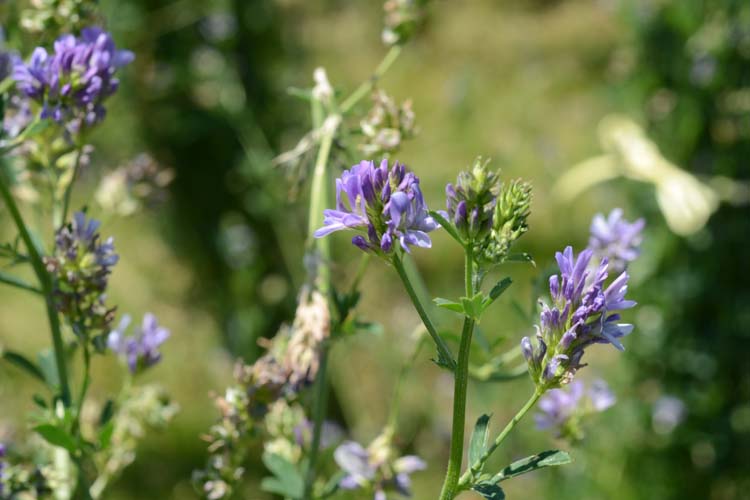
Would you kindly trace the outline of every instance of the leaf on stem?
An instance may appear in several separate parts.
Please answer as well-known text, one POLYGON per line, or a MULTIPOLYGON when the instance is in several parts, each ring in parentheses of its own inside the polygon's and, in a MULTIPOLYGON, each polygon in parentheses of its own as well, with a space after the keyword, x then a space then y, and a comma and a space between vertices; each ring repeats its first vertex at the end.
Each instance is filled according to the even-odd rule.
POLYGON ((446 231, 450 236, 462 246, 466 246, 460 236, 456 231, 454 226, 437 211, 430 210, 428 212, 446 231))
POLYGON ((512 463, 493 477, 492 482, 498 482, 545 467, 564 465, 573 462, 570 456, 566 451, 558 450, 549 450, 522 459, 512 463))
POLYGON ((51 445, 61 447, 65 449, 71 453, 75 453, 77 449, 77 445, 75 439, 63 429, 51 424, 43 424, 32 428, 36 432, 51 445))
POLYGON ((475 474, 482 471, 483 465, 482 463, 479 468, 475 469, 474 464, 478 463, 481 457, 486 450, 489 428, 488 426, 491 415, 483 414, 478 418, 471 436, 469 450, 469 463, 471 468, 472 474, 475 474))
POLYGON ((296 466, 281 456, 273 453, 264 453, 262 457, 262 461, 274 477, 267 477, 262 480, 261 487, 264 491, 275 493, 288 498, 297 499, 302 498, 304 491, 304 480, 302 475, 296 466))
POLYGON ((472 490, 480 494, 484 499, 489 500, 505 500, 505 495, 502 489, 499 485, 486 482, 482 482, 484 483, 479 483, 472 486, 472 490))
POLYGON ((516 254, 511 254, 504 258, 504 262, 519 263, 528 263, 535 267, 537 266, 531 255, 527 253, 518 253, 516 254))
POLYGON ((38 366, 21 354, 13 351, 1 351, 0 354, 1 359, 23 370, 28 374, 44 383, 47 382, 44 374, 38 366))

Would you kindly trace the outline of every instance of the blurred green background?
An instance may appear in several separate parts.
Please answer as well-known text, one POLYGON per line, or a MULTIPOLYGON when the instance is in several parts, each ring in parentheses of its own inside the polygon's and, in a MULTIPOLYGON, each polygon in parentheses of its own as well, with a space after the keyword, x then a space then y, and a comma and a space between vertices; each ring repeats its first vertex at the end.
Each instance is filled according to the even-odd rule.
MULTIPOLYGON (((516 283, 482 325, 484 335, 510 349, 532 327, 510 307, 510 294, 524 305, 533 300, 533 280, 563 246, 585 247, 591 216, 622 205, 628 217, 648 219, 643 258, 632 267, 632 292, 641 305, 629 319, 637 325, 624 354, 602 346, 589 355, 583 378, 605 377, 617 395, 618 405, 588 421, 586 439, 572 448, 575 464, 522 477, 506 484, 508 498, 663 499, 750 499, 750 286, 746 249, 750 227, 748 207, 723 205, 703 230, 685 239, 670 233, 657 207, 652 187, 621 179, 599 186, 566 205, 550 194, 556 179, 574 164, 601 152, 595 126, 604 115, 620 111, 641 122, 668 158, 694 174, 748 179, 750 169, 750 6, 740 1, 435 0, 425 26, 380 84, 399 100, 413 98, 420 132, 397 156, 421 176, 426 198, 433 208, 443 204, 443 186, 478 155, 489 156, 508 178, 522 176, 535 185, 530 228, 520 247, 534 256, 539 266, 503 268, 516 283), (686 404, 685 419, 671 430, 654 424, 654 402, 672 394, 686 404)), ((227 386, 236 357, 251 360, 260 353, 255 340, 270 336, 293 313, 296 289, 304 279, 305 195, 290 201, 285 173, 271 167, 270 158, 294 145, 310 126, 305 105, 287 94, 287 87, 310 87, 313 68, 324 65, 335 88, 348 92, 367 77, 386 51, 380 40, 382 5, 378 1, 324 0, 101 0, 102 12, 119 45, 136 51, 137 61, 125 72, 122 89, 111 102, 108 119, 95 135, 95 168, 112 168, 145 150, 177 171, 168 204, 158 211, 106 222, 104 233, 114 235, 121 258, 110 283, 110 297, 122 313, 154 312, 172 331, 163 362, 146 377, 166 386, 182 408, 168 432, 149 437, 109 498, 194 498, 189 474, 205 462, 205 445, 199 437, 217 417, 208 394, 227 386)), ((362 315, 383 322, 383 334, 363 334, 336 344, 332 354, 333 412, 352 437, 368 443, 385 423, 396 372, 410 351, 406 337, 419 322, 393 273, 373 262, 363 284, 362 315)), ((405 385, 398 444, 426 458, 431 467, 414 477, 416 499, 436 498, 448 453, 452 383, 430 362, 425 349, 405 385)), ((9 289, 0 289, 0 340, 31 354, 48 342, 41 305, 9 289)), ((462 257, 445 234, 437 234, 432 250, 414 252, 432 295, 450 297, 460 293, 462 257)), ((510 384, 471 384, 467 422, 492 411, 496 427, 510 418, 531 390, 531 382, 523 379, 510 384)), ((29 397, 37 388, 12 367, 0 366, 1 426, 15 436, 24 436, 23 417, 33 408, 29 397)), ((558 444, 528 420, 495 459, 496 466, 558 444)), ((355 269, 359 252, 343 236, 335 238, 336 274, 344 285, 355 269)), ((93 397, 102 396, 111 384, 111 359, 97 359, 93 397)), ((251 461, 245 499, 270 498, 257 489, 264 466, 251 461)), ((458 328, 445 316, 444 328, 458 328)))

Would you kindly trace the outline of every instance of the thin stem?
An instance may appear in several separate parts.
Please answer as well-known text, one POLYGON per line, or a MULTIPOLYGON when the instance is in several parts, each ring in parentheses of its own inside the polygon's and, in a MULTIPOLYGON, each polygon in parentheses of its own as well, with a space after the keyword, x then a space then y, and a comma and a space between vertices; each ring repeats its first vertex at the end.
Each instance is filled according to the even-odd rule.
POLYGON ((448 363, 448 367, 453 371, 455 368, 455 361, 447 345, 440 335, 429 317, 416 292, 407 274, 402 261, 398 254, 394 253, 392 262, 413 304, 425 327, 435 343, 439 353, 439 359, 444 362, 448 363))
POLYGON ((328 117, 323 126, 324 130, 313 173, 313 177, 311 186, 310 207, 308 226, 309 235, 308 244, 317 251, 314 275, 316 288, 322 293, 327 294, 329 290, 330 272, 330 246, 325 239, 314 239, 313 232, 322 225, 322 218, 323 210, 327 206, 328 190, 328 176, 327 167, 333 138, 340 122, 339 116, 328 117))
POLYGON ((357 103, 373 89, 376 83, 392 65, 401 53, 402 47, 398 45, 391 47, 391 48, 376 68, 372 76, 366 81, 361 84, 341 105, 340 109, 342 114, 344 114, 351 110, 357 103))
POLYGON ((543 393, 538 388, 524 405, 500 433, 494 441, 480 457, 475 464, 470 464, 470 469, 464 473, 459 482, 459 488, 462 489, 466 488, 471 478, 470 470, 479 470, 490 456, 496 450, 515 427, 526 414, 536 403, 543 393))
POLYGON ((45 297, 45 304, 52 337, 56 364, 60 386, 60 396, 65 407, 69 407, 71 403, 69 383, 67 373, 64 345, 60 325, 59 317, 52 296, 52 282, 34 242, 30 234, 4 178, 0 174, 0 195, 3 199, 25 245, 34 271, 41 286, 42 291, 45 297))
MULTIPOLYGON (((90 384, 90 349, 87 340, 84 340, 81 344, 82 348, 84 364, 83 378, 77 404, 73 429, 74 432, 78 433, 80 429, 80 419, 87 392, 90 384)), ((82 338, 87 339, 85 335, 82 338)))
MULTIPOLYGON (((457 367, 455 373, 453 409, 453 416, 450 455, 446 475, 440 497, 441 500, 453 500, 458 490, 458 481, 461 470, 463 455, 466 404, 469 373, 469 361, 471 344, 474 326, 474 320, 467 316, 464 321, 459 351, 457 367)), ((466 296, 471 298, 474 294, 473 277, 473 257, 471 248, 467 247, 465 258, 465 282, 466 296)))
POLYGON ((73 167, 72 176, 64 194, 62 210, 60 220, 55 221, 55 228, 56 230, 61 227, 66 223, 73 189, 73 185, 76 179, 80 166, 80 162, 82 154, 82 149, 80 146, 77 150, 76 159, 73 167))
POLYGON ((320 364, 316 380, 316 385, 314 398, 315 404, 313 416, 313 433, 304 490, 303 499, 308 500, 312 498, 313 488, 316 474, 317 458, 319 453, 323 424, 326 415, 328 394, 327 379, 328 355, 328 345, 324 344, 321 351, 320 358, 320 364))

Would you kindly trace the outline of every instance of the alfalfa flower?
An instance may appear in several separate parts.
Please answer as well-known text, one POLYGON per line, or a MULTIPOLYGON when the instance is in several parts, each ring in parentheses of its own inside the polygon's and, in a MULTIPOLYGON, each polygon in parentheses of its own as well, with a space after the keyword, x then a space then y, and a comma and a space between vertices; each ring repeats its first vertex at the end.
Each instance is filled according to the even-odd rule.
POLYGON ((616 208, 612 210, 606 218, 601 214, 595 215, 591 224, 590 231, 589 248, 593 250, 595 255, 601 259, 607 257, 610 269, 615 272, 621 272, 625 270, 628 264, 636 259, 640 254, 640 246, 642 242, 642 231, 645 226, 645 220, 641 218, 631 223, 623 218, 623 209, 616 208))
POLYGON ((387 160, 383 160, 378 168, 372 161, 363 161, 346 171, 336 180, 337 196, 336 209, 324 210, 324 226, 313 233, 317 239, 336 231, 352 229, 360 233, 352 238, 352 243, 363 250, 375 252, 381 255, 393 252, 396 245, 400 246, 404 251, 409 252, 409 246, 431 248, 431 240, 427 233, 440 227, 436 221, 430 216, 419 185, 419 180, 414 173, 407 171, 404 165, 396 163, 389 169, 387 160))
POLYGON ((534 417, 538 430, 553 430, 558 437, 566 437, 579 440, 583 435, 580 426, 580 420, 587 415, 604 411, 615 404, 616 398, 604 380, 597 379, 586 389, 582 380, 575 380, 564 388, 549 390, 539 401, 538 407, 540 411, 534 417))
POLYGON ((608 264, 606 259, 593 268, 589 267, 593 253, 590 249, 584 250, 576 258, 571 247, 567 247, 564 252, 555 254, 561 275, 553 275, 549 280, 551 304, 543 303, 535 343, 528 337, 524 337, 521 343, 522 351, 529 365, 530 372, 538 387, 545 390, 570 382, 578 369, 582 367, 581 360, 586 348, 595 343, 609 343, 621 351, 625 349, 619 340, 633 331, 633 325, 619 322, 620 318, 618 311, 631 308, 637 304, 633 301, 626 299, 628 276, 624 271, 605 288, 605 282, 608 276, 608 264))
POLYGON ((79 38, 67 33, 55 41, 53 53, 49 53, 44 47, 36 47, 27 63, 17 60, 14 66, 13 76, 20 91, 27 97, 41 105, 41 119, 51 119, 65 126, 69 132, 75 133, 102 120, 106 111, 104 105, 105 100, 117 91, 119 80, 115 77, 116 71, 134 60, 133 52, 116 49, 114 42, 109 34, 97 27, 89 27, 82 30, 79 38))
POLYGON ((56 234, 54 254, 44 258, 47 269, 54 278, 56 304, 59 311, 64 314, 74 328, 80 328, 88 332, 96 330, 107 330, 114 315, 114 309, 105 305, 106 291, 110 274, 119 257, 115 251, 113 238, 102 239, 99 233, 100 222, 94 219, 86 219, 84 212, 76 212, 71 223, 62 227, 56 234))
POLYGON ((344 471, 345 475, 339 482, 339 488, 346 490, 356 490, 360 489, 374 493, 374 500, 385 500, 387 491, 394 491, 402 495, 411 496, 411 473, 426 469, 426 462, 414 455, 410 455, 394 458, 395 451, 390 443, 389 432, 376 438, 367 448, 354 441, 347 441, 341 444, 334 452, 334 459, 339 467, 344 471))
POLYGON ((124 315, 116 329, 109 333, 107 340, 107 347, 125 360, 129 370, 133 375, 146 368, 153 366, 161 360, 160 346, 166 341, 170 334, 169 330, 159 325, 155 316, 150 313, 146 313, 143 318, 141 326, 135 329, 134 334, 127 336, 126 333, 131 321, 130 315, 124 315))

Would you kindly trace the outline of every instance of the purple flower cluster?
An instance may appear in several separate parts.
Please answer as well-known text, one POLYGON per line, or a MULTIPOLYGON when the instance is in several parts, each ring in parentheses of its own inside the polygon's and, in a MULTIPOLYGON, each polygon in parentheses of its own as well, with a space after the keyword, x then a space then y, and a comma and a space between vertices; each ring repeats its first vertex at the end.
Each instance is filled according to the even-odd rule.
POLYGON ((543 304, 535 345, 529 337, 524 337, 521 343, 522 351, 529 365, 531 374, 539 387, 549 388, 570 382, 577 369, 582 368, 581 359, 587 346, 598 343, 610 343, 620 350, 625 350, 619 340, 632 331, 634 325, 619 323, 620 315, 617 311, 632 308, 637 303, 626 299, 628 276, 624 271, 605 288, 605 281, 608 276, 608 264, 605 258, 597 266, 589 267, 594 252, 589 249, 582 251, 576 258, 571 247, 567 247, 564 252, 555 254, 561 275, 553 275, 549 281, 552 305, 543 304))
POLYGON ((130 315, 124 315, 116 329, 109 333, 107 340, 108 347, 126 361, 130 372, 134 374, 141 370, 154 365, 160 361, 161 355, 158 348, 166 341, 170 334, 169 330, 158 325, 156 317, 150 313, 145 313, 141 327, 136 329, 135 333, 130 336, 124 335, 131 321, 130 315))
POLYGON ((587 414, 601 412, 615 405, 616 399, 604 380, 595 380, 587 390, 581 380, 575 380, 564 389, 553 389, 549 391, 540 400, 538 405, 540 412, 535 415, 535 420, 538 430, 555 429, 558 436, 579 434, 576 428, 578 419, 587 414))
POLYGON ((381 439, 376 439, 369 448, 365 448, 359 443, 352 441, 346 441, 337 448, 334 453, 334 458, 339 467, 347 474, 339 481, 339 487, 346 490, 368 489, 374 492, 374 500, 386 500, 386 490, 393 490, 404 496, 411 496, 411 481, 410 474, 426 469, 426 462, 414 455, 404 456, 391 461, 387 459, 390 453, 381 453, 379 443, 381 439))
POLYGON ((631 223, 623 218, 623 209, 616 208, 605 218, 603 214, 598 214, 593 218, 590 229, 589 248, 593 250, 595 255, 600 258, 608 258, 610 269, 614 272, 623 272, 629 263, 633 261, 639 256, 642 239, 642 231, 645 226, 645 220, 641 218, 631 223))
POLYGON ((71 223, 62 227, 56 234, 54 256, 44 258, 47 269, 55 279, 55 289, 58 309, 75 325, 91 330, 97 329, 106 330, 113 318, 114 310, 106 307, 104 303, 108 279, 113 267, 118 261, 119 257, 114 248, 114 241, 112 237, 102 241, 98 231, 101 223, 94 219, 87 220, 84 212, 76 212, 71 223))
POLYGON ((402 164, 396 163, 389 169, 387 160, 383 160, 378 168, 372 161, 364 161, 343 172, 340 178, 336 180, 337 198, 336 209, 324 210, 324 226, 315 232, 315 237, 320 238, 338 230, 355 229, 363 233, 353 237, 352 243, 361 249, 382 254, 392 252, 396 241, 406 253, 411 245, 426 248, 431 248, 431 240, 427 233, 440 227, 429 214, 419 184, 419 179, 402 164))
POLYGON ((134 58, 133 52, 117 49, 110 35, 96 26, 82 29, 79 39, 69 34, 63 35, 55 41, 52 55, 44 47, 37 47, 33 52, 27 64, 19 59, 14 64, 13 76, 17 83, 18 89, 27 97, 39 103, 42 107, 40 118, 52 118, 56 123, 65 124, 69 132, 76 132, 85 126, 90 126, 102 120, 105 115, 104 101, 117 90, 120 81, 114 76, 118 69, 130 63, 134 58))

